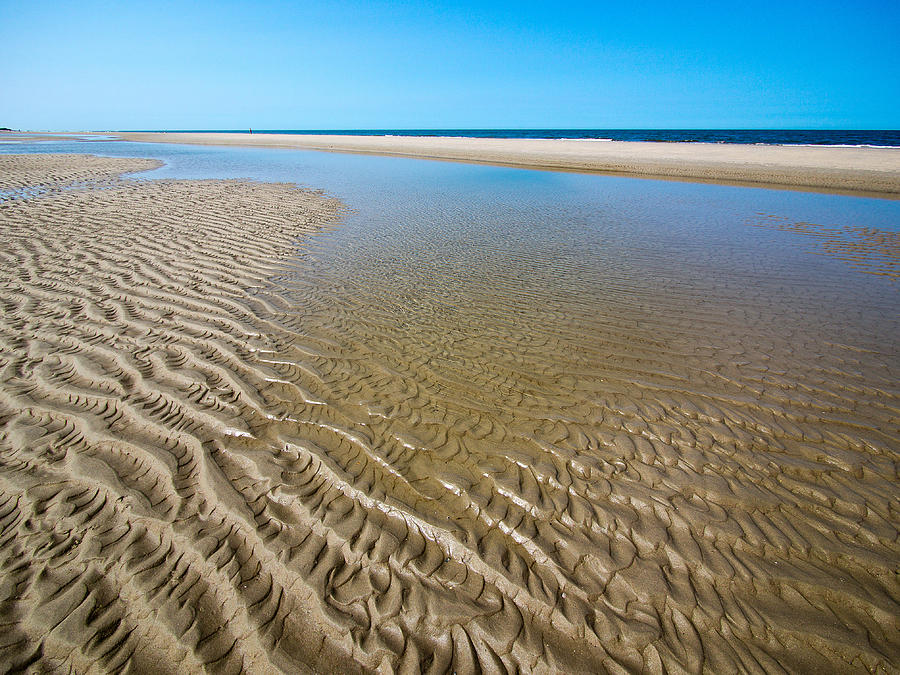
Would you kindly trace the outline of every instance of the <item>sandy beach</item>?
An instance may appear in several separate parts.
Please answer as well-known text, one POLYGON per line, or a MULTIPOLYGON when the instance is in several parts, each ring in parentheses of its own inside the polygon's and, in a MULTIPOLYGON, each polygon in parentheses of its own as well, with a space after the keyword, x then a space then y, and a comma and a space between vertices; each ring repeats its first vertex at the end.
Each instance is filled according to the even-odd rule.
MULTIPOLYGON (((283 507, 262 493, 234 511, 244 489, 258 490, 239 477, 241 464, 228 459, 233 443, 246 444, 268 416, 258 405, 271 374, 248 365, 253 353, 272 347, 272 336, 253 314, 262 301, 253 295, 293 249, 297 238, 334 222, 339 204, 316 193, 289 186, 219 181, 129 182, 115 179, 119 174, 158 167, 158 161, 71 155, 0 156, 0 190, 38 189, 0 201, 0 304, 0 544, 4 550, 0 583, 0 660, 9 668, 113 672, 127 667, 133 672, 270 672, 273 660, 291 671, 332 671, 335 657, 320 629, 329 626, 308 591, 291 591, 273 552, 260 545, 280 528, 264 514, 283 507)), ((294 553, 312 563, 315 555, 294 553)))
MULTIPOLYGON (((892 672, 900 661, 897 362, 890 315, 873 329, 866 306, 826 331, 817 299, 832 286, 796 290, 795 277, 754 279, 704 276, 714 259, 698 247, 696 267, 686 271, 635 240, 629 210, 612 211, 598 240, 609 249, 602 294, 586 299, 584 258, 530 259, 528 238, 511 254, 445 233, 417 259, 393 260, 390 240, 369 259, 355 253, 328 285, 296 263, 323 233, 341 227, 347 207, 328 195, 286 184, 209 180, 129 180, 120 174, 155 168, 159 161, 76 155, 0 155, 0 661, 12 671, 177 673, 366 672, 433 673, 892 672), (440 266, 451 258, 467 261, 461 268, 440 266)), ((702 163, 716 161, 745 177, 762 168, 737 168, 751 156, 774 174, 898 190, 892 152, 666 146, 654 162, 694 157, 698 176, 720 175, 702 163)), ((761 215, 750 233, 800 233, 801 245, 821 244, 829 265, 871 287, 896 283, 900 250, 896 235, 870 230, 850 232, 761 215)), ((332 149, 495 161, 517 157, 516 145, 401 139, 344 139, 332 149)), ((131 135, 140 140, 332 147, 321 138, 131 135)), ((535 144, 522 161, 597 165, 592 144, 535 144)), ((605 151, 626 167, 645 150, 621 144, 605 151)))
POLYGON ((363 136, 171 132, 167 133, 117 133, 121 138, 131 141, 288 148, 340 152, 348 152, 495 164, 531 168, 598 172, 649 178, 662 178, 825 191, 843 194, 856 194, 896 199, 900 198, 900 148, 858 148, 807 146, 762 146, 758 145, 515 139, 363 136))

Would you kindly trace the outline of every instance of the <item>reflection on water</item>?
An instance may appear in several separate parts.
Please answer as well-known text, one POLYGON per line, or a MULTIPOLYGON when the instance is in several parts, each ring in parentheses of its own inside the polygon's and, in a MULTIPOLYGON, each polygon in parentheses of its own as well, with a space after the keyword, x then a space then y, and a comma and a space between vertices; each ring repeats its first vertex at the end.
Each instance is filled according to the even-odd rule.
MULTIPOLYGON (((899 653, 896 617, 898 410, 898 287, 892 277, 860 273, 840 254, 810 255, 807 239, 788 228, 751 228, 769 214, 791 221, 858 229, 877 244, 876 265, 896 272, 900 202, 823 195, 394 159, 284 151, 95 143, 91 151, 161 158, 169 163, 152 177, 239 177, 306 184, 341 198, 352 210, 341 224, 300 243, 295 257, 259 296, 276 341, 256 354, 256 365, 272 372, 272 386, 259 392, 273 416, 272 434, 306 467, 284 473, 285 490, 318 520, 331 565, 316 590, 332 621, 346 629, 363 664, 463 669, 476 663, 486 670, 708 669, 714 671, 864 667, 890 663, 899 653), (301 402, 285 395, 282 380, 306 392, 301 402)), ((860 244, 852 263, 870 251, 860 244)))

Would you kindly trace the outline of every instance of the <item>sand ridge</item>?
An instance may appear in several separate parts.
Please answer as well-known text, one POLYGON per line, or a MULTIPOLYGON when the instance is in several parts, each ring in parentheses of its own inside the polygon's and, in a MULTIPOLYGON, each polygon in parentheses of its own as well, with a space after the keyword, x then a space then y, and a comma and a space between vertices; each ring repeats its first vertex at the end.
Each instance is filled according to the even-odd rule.
MULTIPOLYGON (((345 306, 292 263, 317 229, 337 222, 341 206, 319 194, 286 186, 232 181, 104 181, 100 189, 66 189, 0 203, 0 657, 14 668, 154 672, 336 672, 716 672, 889 671, 898 660, 898 554, 896 356, 823 343, 810 367, 798 329, 786 324, 774 335, 728 306, 688 315, 699 304, 689 288, 667 294, 618 278, 600 310, 571 301, 531 308, 514 269, 460 303, 426 290, 390 298, 373 282, 353 289, 345 306)), ((27 169, 30 155, 0 159, 27 169)))
POLYGON ((117 136, 130 141, 293 148, 485 163, 532 168, 598 172, 652 178, 666 178, 825 191, 852 194, 862 194, 895 199, 900 198, 900 148, 858 148, 807 146, 769 146, 732 144, 590 141, 563 139, 517 139, 219 133, 155 132, 118 132, 117 136))
POLYGON ((3 170, 0 174, 0 200, 12 198, 20 194, 32 194, 36 191, 54 190, 58 191, 79 184, 89 184, 95 186, 128 172, 140 172, 160 167, 163 163, 157 160, 138 158, 107 158, 90 155, 45 155, 35 154, 13 160, 3 159, 3 170))

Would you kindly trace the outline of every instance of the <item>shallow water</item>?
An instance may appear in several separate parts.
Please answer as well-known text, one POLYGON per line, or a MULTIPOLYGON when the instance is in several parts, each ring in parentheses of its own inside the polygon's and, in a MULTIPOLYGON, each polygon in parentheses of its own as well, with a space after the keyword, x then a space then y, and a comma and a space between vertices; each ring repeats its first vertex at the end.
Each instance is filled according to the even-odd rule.
MULTIPOLYGON (((224 148, 154 144, 62 141, 31 145, 37 152, 90 152, 103 155, 155 157, 167 163, 165 168, 141 175, 151 178, 236 178, 293 183, 322 190, 343 200, 354 212, 340 227, 315 239, 316 254, 304 260, 314 274, 351 281, 365 274, 417 287, 421 282, 441 284, 475 275, 516 274, 517 284, 589 298, 602 295, 605 282, 634 278, 644 288, 667 287, 674 281, 687 281, 704 295, 720 295, 729 286, 788 284, 804 296, 808 290, 797 286, 824 284, 823 309, 843 300, 856 307, 860 298, 878 301, 881 309, 896 310, 896 285, 853 274, 813 238, 777 231, 801 223, 824 227, 869 228, 900 233, 900 204, 896 201, 809 193, 529 170, 383 157, 253 148, 224 148), (531 274, 520 276, 516 265, 527 267, 531 274)), ((896 266, 874 270, 898 275, 896 266)), ((19 145, 8 152, 27 151, 19 145)))
POLYGON ((489 653, 505 668, 587 670, 681 665, 688 670, 854 668, 897 662, 900 646, 892 619, 898 608, 898 379, 900 201, 313 152, 96 142, 49 142, 33 150, 160 158, 168 164, 146 178, 242 178, 303 184, 338 197, 352 210, 337 225, 301 241, 294 257, 265 291, 271 320, 288 339, 256 362, 310 394, 301 402, 273 389, 261 392, 274 418, 272 436, 321 461, 341 499, 303 492, 326 531, 360 528, 378 511, 399 512, 441 548, 432 562, 413 556, 414 536, 391 536, 399 552, 382 554, 379 543, 389 523, 346 539, 363 550, 371 582, 327 588, 321 601, 335 610, 362 654, 390 653, 392 663, 449 649, 455 665, 465 650, 488 671, 489 653), (385 611, 395 583, 407 592, 402 610, 385 611), (504 599, 480 604, 486 582, 504 599), (390 627, 377 635, 366 621, 390 627))
MULTIPOLYGON (((447 322, 436 330, 456 328, 454 321, 467 319, 467 338, 479 335, 469 315, 476 306, 486 311, 485 323, 526 315, 549 332, 573 332, 576 347, 592 342, 591 321, 624 308, 654 330, 667 330, 666 308, 685 312, 684 321, 703 321, 711 310, 730 317, 737 329, 778 331, 798 322, 813 334, 810 339, 838 341, 846 333, 866 347, 870 339, 890 353, 896 348, 900 270, 896 256, 900 224, 900 202, 854 197, 365 156, 294 151, 94 142, 60 145, 107 154, 161 158, 168 166, 143 175, 152 178, 248 178, 317 188, 344 201, 353 211, 338 227, 307 242, 296 262, 299 277, 310 280, 320 301, 338 308, 369 309, 391 325, 414 327, 418 313, 441 313, 447 322), (885 246, 868 245, 860 230, 872 229, 890 239, 885 246), (837 242, 861 248, 855 257, 824 241, 823 229, 837 242)), ((293 299, 301 310, 309 299, 300 293, 293 299)), ((53 143, 40 149, 59 152, 53 143)))

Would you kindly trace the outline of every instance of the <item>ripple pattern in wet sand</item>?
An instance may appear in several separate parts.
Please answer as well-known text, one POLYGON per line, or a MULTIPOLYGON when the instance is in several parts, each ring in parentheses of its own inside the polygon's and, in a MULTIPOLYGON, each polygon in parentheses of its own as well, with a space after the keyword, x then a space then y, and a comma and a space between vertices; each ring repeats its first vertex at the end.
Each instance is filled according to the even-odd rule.
POLYGON ((0 201, 50 190, 59 190, 80 185, 89 185, 99 187, 105 181, 117 178, 124 173, 144 171, 160 167, 162 163, 156 160, 136 158, 112 158, 89 155, 42 155, 37 154, 24 156, 17 160, 10 160, 4 157, 2 161, 3 170, 0 174, 0 201))
POLYGON ((900 232, 846 225, 829 227, 807 222, 796 222, 784 217, 760 214, 762 218, 753 225, 803 234, 820 242, 820 253, 842 261, 865 273, 887 276, 893 281, 900 280, 900 232))
MULTIPOLYGON (((377 670, 407 672, 674 672, 891 671, 898 661, 897 354, 829 342, 812 357, 795 338, 735 323, 727 307, 706 306, 688 291, 641 293, 637 285, 612 285, 603 303, 536 306, 511 275, 452 302, 436 293, 391 298, 377 288, 355 288, 351 302, 340 302, 288 261, 305 244, 295 238, 336 221, 341 207, 321 195, 281 185, 212 181, 129 182, 104 180, 103 189, 70 189, 0 204, 0 655, 9 670, 283 672, 377 670)), ((107 164, 112 174, 146 167, 107 164)))

